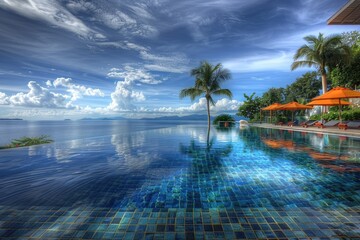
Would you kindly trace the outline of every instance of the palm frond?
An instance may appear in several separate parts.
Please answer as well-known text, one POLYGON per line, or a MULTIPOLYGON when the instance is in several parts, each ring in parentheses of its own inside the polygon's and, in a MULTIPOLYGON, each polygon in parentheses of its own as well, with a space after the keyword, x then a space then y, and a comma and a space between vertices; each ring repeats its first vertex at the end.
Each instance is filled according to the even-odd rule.
POLYGON ((214 95, 224 95, 230 98, 231 99, 233 95, 232 96, 232 92, 228 89, 220 89, 213 92, 214 95))
POLYGON ((317 38, 315 35, 313 35, 305 36, 303 39, 308 42, 314 44, 318 41, 318 39, 322 37, 322 36, 321 32, 317 38))
POLYGON ((319 67, 318 63, 314 61, 303 60, 301 61, 297 61, 293 62, 291 66, 291 70, 294 70, 300 67, 319 67))
POLYGON ((314 50, 309 46, 305 44, 306 45, 301 46, 296 52, 293 58, 295 60, 300 59, 298 58, 308 57, 314 55, 314 50))
POLYGON ((184 89, 180 91, 179 97, 182 98, 186 97, 190 97, 191 101, 194 101, 196 97, 201 96, 204 92, 202 90, 195 88, 186 88, 188 89, 184 89))

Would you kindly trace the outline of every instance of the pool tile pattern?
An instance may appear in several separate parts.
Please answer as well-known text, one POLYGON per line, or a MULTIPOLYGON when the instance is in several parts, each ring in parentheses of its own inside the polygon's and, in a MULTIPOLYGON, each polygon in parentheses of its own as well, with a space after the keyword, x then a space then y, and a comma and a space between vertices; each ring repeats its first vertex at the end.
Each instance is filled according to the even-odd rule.
MULTIPOLYGON (((19 164, 17 168, 6 169, 8 175, 2 178, 1 193, 8 193, 0 197, 0 239, 7 239, 360 239, 360 174, 355 171, 338 171, 325 165, 344 166, 344 154, 349 160, 352 153, 359 151, 360 145, 357 140, 349 139, 345 141, 329 138, 329 142, 319 147, 309 144, 314 136, 254 129, 236 132, 237 138, 227 141, 219 141, 210 145, 192 140, 185 140, 175 136, 177 132, 174 127, 172 130, 151 130, 129 138, 116 136, 111 139, 112 143, 117 142, 116 149, 122 148, 122 152, 111 153, 106 139, 96 148, 91 140, 83 142, 81 149, 74 149, 67 158, 66 168, 56 163, 57 170, 52 174, 46 171, 54 165, 50 160, 48 147, 39 147, 27 161, 31 159, 36 168, 20 169, 25 164, 19 164), (285 144, 281 147, 271 148, 264 143, 263 138, 275 133, 278 139, 294 140, 294 145, 291 149, 285 144), (309 154, 315 152, 335 155, 336 159, 316 160, 309 154), (67 174, 80 167, 83 171, 72 174, 66 179, 67 174), (29 190, 11 185, 13 180, 21 187, 34 187, 29 190), (128 150, 124 144, 124 139, 132 140, 128 150), (59 180, 68 180, 60 185, 50 177, 59 180), (15 189, 7 189, 5 184, 9 184, 15 189), (143 145, 135 141, 139 136, 143 145), (342 150, 340 155, 338 147, 340 142, 342 150), (132 160, 129 165, 127 158, 132 160), (85 168, 91 162, 92 166, 85 168)), ((8 151, 8 155, 20 163, 24 149, 18 152, 8 151)), ((360 163, 346 160, 348 170, 356 169, 360 163)), ((228 136, 232 133, 221 133, 228 136)))
POLYGON ((74 238, 91 239, 193 239, 275 239, 304 238, 336 239, 360 237, 360 208, 339 211, 308 208, 285 209, 263 208, 219 209, 188 209, 176 208, 119 210, 109 209, 56 208, 52 209, 43 207, 34 207, 30 209, 1 210, 0 231, 2 238, 47 239, 70 239, 74 238))

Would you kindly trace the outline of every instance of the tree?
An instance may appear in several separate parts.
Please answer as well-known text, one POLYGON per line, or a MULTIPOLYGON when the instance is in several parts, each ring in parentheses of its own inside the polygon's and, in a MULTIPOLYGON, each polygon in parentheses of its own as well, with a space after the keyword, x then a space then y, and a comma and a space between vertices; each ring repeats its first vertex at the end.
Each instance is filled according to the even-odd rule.
POLYGON ((269 90, 262 95, 262 105, 267 106, 277 102, 277 103, 281 103, 284 102, 285 98, 284 88, 270 88, 269 90))
POLYGON ((300 47, 297 51, 294 56, 294 61, 291 66, 291 69, 294 70, 300 67, 308 66, 309 67, 316 67, 321 74, 322 80, 322 89, 324 94, 327 90, 327 80, 326 76, 327 72, 326 68, 329 68, 330 72, 334 68, 339 64, 343 62, 345 63, 349 62, 351 52, 349 46, 342 43, 342 37, 339 35, 331 35, 327 37, 324 37, 323 34, 319 33, 318 37, 311 35, 303 38, 309 43, 300 47))
POLYGON ((349 32, 344 32, 341 34, 342 40, 343 43, 349 46, 352 50, 353 51, 360 51, 360 32, 358 31, 351 31, 349 32))
POLYGON ((255 92, 249 96, 245 94, 244 95, 245 99, 246 99, 243 104, 239 107, 237 115, 239 116, 243 116, 250 119, 254 119, 257 114, 259 114, 261 107, 261 98, 257 97, 258 96, 254 97, 255 96, 255 92))
POLYGON ((228 122, 229 126, 233 126, 233 125, 235 121, 234 117, 230 116, 232 115, 226 114, 222 114, 218 116, 213 120, 213 124, 218 126, 219 122, 228 122))
POLYGON ((351 63, 348 65, 341 65, 332 70, 331 73, 332 85, 335 86, 342 86, 350 88, 355 89, 360 87, 360 53, 358 53, 353 59, 351 63))
POLYGON ((191 70, 191 75, 195 77, 195 86, 190 88, 182 89, 180 93, 180 99, 189 96, 193 102, 196 97, 204 95, 206 99, 207 106, 208 124, 208 130, 210 130, 210 104, 215 105, 212 95, 225 95, 232 99, 232 92, 228 89, 222 89, 220 85, 223 82, 230 79, 231 75, 228 69, 223 68, 220 63, 214 66, 206 61, 200 62, 200 66, 191 70))
POLYGON ((313 98, 319 95, 319 90, 321 87, 321 82, 318 76, 317 72, 313 71, 314 72, 309 72, 304 74, 300 77, 296 79, 296 81, 286 87, 285 91, 286 101, 287 102, 295 101, 300 102, 300 99, 305 99, 305 101, 309 101, 313 98))
POLYGON ((339 64, 336 68, 332 70, 330 75, 332 81, 332 85, 337 86, 343 86, 354 89, 360 87, 360 31, 352 31, 348 32, 342 33, 343 42, 349 46, 351 50, 352 54, 352 58, 350 64, 339 64))

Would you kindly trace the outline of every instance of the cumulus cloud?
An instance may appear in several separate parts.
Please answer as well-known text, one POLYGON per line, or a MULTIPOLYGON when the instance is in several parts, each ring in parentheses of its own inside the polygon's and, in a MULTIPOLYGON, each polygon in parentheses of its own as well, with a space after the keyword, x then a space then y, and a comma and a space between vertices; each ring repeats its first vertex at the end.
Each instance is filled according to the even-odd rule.
POLYGON ((72 79, 70 78, 66 78, 62 77, 55 80, 54 80, 52 84, 55 88, 60 87, 65 87, 67 92, 71 93, 71 101, 67 104, 70 104, 83 96, 98 96, 103 97, 106 95, 99 89, 88 88, 82 85, 77 85, 72 83, 72 79))
MULTIPOLYGON (((170 113, 195 113, 204 111, 207 109, 206 100, 205 98, 201 98, 198 100, 199 101, 194 103, 187 107, 180 107, 176 108, 170 107, 164 107, 156 108, 153 110, 157 112, 170 113)), ((223 112, 236 111, 242 103, 236 100, 232 100, 225 98, 216 101, 214 106, 210 105, 210 110, 214 112, 223 112)))
POLYGON ((7 102, 11 105, 17 106, 38 107, 59 108, 66 107, 66 102, 67 96, 62 94, 56 93, 50 91, 46 88, 42 87, 34 81, 30 81, 28 84, 29 91, 26 93, 21 92, 9 97, 7 102))
POLYGON ((1 92, 0 93, 0 105, 5 105, 9 104, 7 95, 5 93, 1 92))
POLYGON ((47 80, 45 84, 46 84, 47 87, 52 87, 53 86, 51 81, 49 80, 47 80))
POLYGON ((136 106, 132 103, 136 102, 140 102, 145 101, 145 97, 142 91, 135 91, 131 89, 131 85, 128 82, 118 81, 116 85, 115 91, 111 94, 111 98, 112 100, 108 107, 109 110, 114 111, 125 111, 136 110, 136 106))
POLYGON ((136 110, 135 102, 141 102, 146 100, 145 96, 143 92, 134 90, 134 85, 141 84, 152 84, 152 85, 161 83, 163 81, 155 79, 150 73, 143 69, 136 69, 130 66, 125 66, 123 69, 115 68, 110 69, 110 72, 106 75, 111 78, 119 78, 124 80, 117 81, 115 91, 111 95, 111 102, 108 107, 109 110, 114 111, 123 111, 136 110))
POLYGON ((71 78, 58 78, 52 82, 49 80, 45 82, 47 88, 42 86, 34 81, 29 81, 27 85, 29 92, 19 92, 11 96, 8 96, 4 93, 0 92, 0 105, 24 106, 25 107, 53 108, 64 108, 81 109, 81 107, 73 105, 73 102, 83 96, 96 96, 105 97, 104 93, 99 89, 88 88, 82 85, 73 84, 71 78), (55 88, 64 87, 69 94, 70 95, 55 92, 50 90, 51 87, 55 88))
POLYGON ((26 17, 43 21, 49 24, 57 27, 62 28, 86 38, 97 40, 106 38, 102 34, 91 29, 87 26, 78 18, 71 13, 65 8, 61 6, 58 2, 50 0, 31 0, 27 1, 21 0, 6 0, 4 1, 0 1, 0 7, 11 10, 17 13, 26 17))

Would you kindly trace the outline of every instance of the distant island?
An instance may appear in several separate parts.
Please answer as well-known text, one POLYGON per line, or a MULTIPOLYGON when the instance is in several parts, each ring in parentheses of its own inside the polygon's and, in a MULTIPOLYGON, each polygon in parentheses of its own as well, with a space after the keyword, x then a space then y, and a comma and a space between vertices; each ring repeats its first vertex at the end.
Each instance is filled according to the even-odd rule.
MULTIPOLYGON (((178 116, 166 116, 150 118, 133 119, 121 117, 116 117, 96 118, 84 118, 79 120, 137 120, 156 121, 161 121, 165 120, 170 121, 181 121, 179 120, 186 121, 207 121, 207 115, 195 114, 194 115, 178 116)), ((238 121, 246 118, 243 117, 235 116, 234 116, 235 120, 238 121)), ((212 120, 217 116, 211 116, 211 120, 212 120)))
MULTIPOLYGON (((198 115, 194 114, 196 115, 177 116, 166 116, 151 118, 143 118, 140 120, 173 120, 171 121, 178 120, 197 121, 207 121, 207 115, 198 115)), ((212 119, 215 117, 211 116, 211 120, 212 119)))
POLYGON ((22 120, 24 119, 16 118, 0 118, 0 120, 22 120))
POLYGON ((123 117, 111 117, 107 118, 108 117, 104 118, 83 118, 79 120, 131 120, 123 117))

